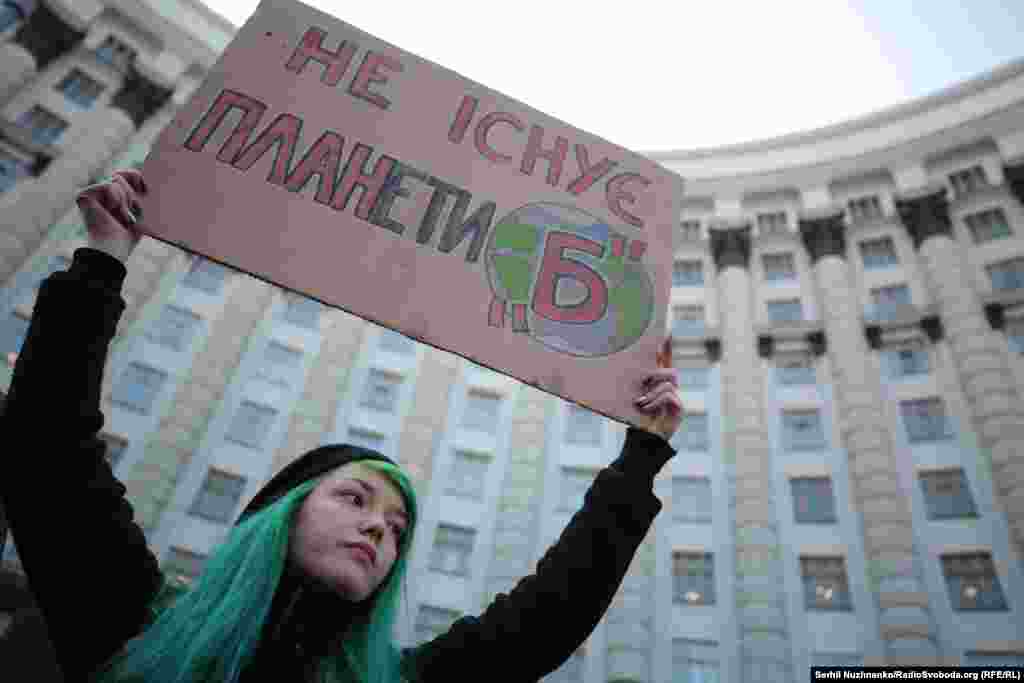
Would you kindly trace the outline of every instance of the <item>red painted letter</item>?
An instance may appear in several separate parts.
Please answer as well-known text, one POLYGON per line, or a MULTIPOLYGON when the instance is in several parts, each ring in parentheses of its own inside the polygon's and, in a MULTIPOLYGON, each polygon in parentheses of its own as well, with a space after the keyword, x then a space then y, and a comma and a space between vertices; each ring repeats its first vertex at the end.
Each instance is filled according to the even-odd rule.
POLYGON ((321 29, 313 27, 308 29, 286 64, 286 69, 299 74, 310 60, 316 61, 325 67, 321 77, 321 82, 331 86, 336 86, 346 71, 358 47, 355 43, 343 40, 337 52, 332 52, 321 47, 326 33, 321 29))
POLYGON ((480 154, 492 162, 497 163, 512 161, 511 156, 501 154, 492 148, 487 141, 487 136, 492 126, 499 122, 507 123, 520 132, 524 131, 524 126, 515 115, 499 112, 494 112, 486 116, 480 121, 475 130, 475 145, 480 154))
POLYGON ((388 156, 381 156, 376 163, 371 174, 367 174, 366 165, 374 148, 358 143, 349 158, 331 204, 333 209, 344 210, 352 193, 359 186, 362 191, 355 213, 360 219, 369 220, 371 210, 396 161, 388 156))
POLYGON ((547 183, 552 186, 557 186, 562 171, 562 167, 568 150, 568 142, 564 137, 556 136, 554 147, 548 150, 543 150, 541 146, 543 141, 544 129, 538 125, 532 125, 526 150, 522 159, 521 172, 528 175, 532 175, 536 160, 542 157, 550 163, 547 175, 547 183))
POLYGON ((255 129, 266 110, 266 105, 259 101, 236 91, 223 90, 218 96, 211 107, 202 117, 185 142, 184 146, 191 151, 200 152, 231 109, 239 109, 245 112, 240 123, 235 128, 218 153, 217 159, 226 163, 232 163, 255 129))
POLYGON ((607 158, 592 166, 589 163, 589 156, 584 144, 575 144, 575 150, 580 176, 569 185, 567 190, 577 196, 588 189, 618 164, 607 158))
POLYGON ((651 181, 636 173, 624 173, 616 176, 608 181, 606 188, 607 203, 611 211, 619 218, 636 227, 643 227, 643 221, 638 217, 628 212, 621 207, 621 202, 626 201, 630 203, 635 203, 635 196, 622 187, 631 180, 636 180, 646 187, 651 184, 651 181))
POLYGON ((349 93, 356 97, 367 101, 382 109, 388 109, 391 102, 380 94, 369 90, 369 83, 378 83, 383 84, 387 82, 387 77, 379 72, 379 68, 384 67, 392 71, 399 72, 403 71, 403 65, 396 59, 370 50, 365 57, 354 80, 349 88, 349 93))
POLYGON ((243 171, 247 171, 273 146, 277 146, 274 161, 266 181, 283 186, 294 155, 303 121, 290 114, 281 114, 260 134, 256 140, 241 153, 232 165, 243 171))
POLYGON ((326 131, 307 152, 294 170, 288 177, 285 184, 288 190, 300 193, 313 176, 318 176, 317 190, 314 199, 321 204, 330 205, 338 173, 343 145, 343 137, 332 131, 326 131))
POLYGON ((548 233, 532 304, 534 312, 549 320, 566 323, 592 323, 601 319, 607 310, 608 300, 607 286, 599 274, 584 264, 564 257, 564 250, 572 249, 599 257, 603 255, 604 247, 599 243, 568 233, 553 231, 548 233), (574 279, 588 289, 588 295, 582 303, 570 306, 559 306, 556 302, 557 285, 560 279, 566 277, 574 279))
POLYGON ((478 105, 478 99, 470 96, 464 96, 448 134, 449 141, 456 143, 461 143, 478 105))

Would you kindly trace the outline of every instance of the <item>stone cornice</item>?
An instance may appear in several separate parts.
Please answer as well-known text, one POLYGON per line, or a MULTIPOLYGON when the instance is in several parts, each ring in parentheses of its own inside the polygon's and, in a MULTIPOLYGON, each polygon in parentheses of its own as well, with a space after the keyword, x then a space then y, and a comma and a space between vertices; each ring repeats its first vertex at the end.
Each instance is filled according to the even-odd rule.
POLYGON ((949 204, 946 198, 946 187, 939 185, 930 185, 910 192, 903 193, 895 199, 896 208, 913 241, 915 248, 919 249, 924 242, 931 237, 944 235, 953 238, 953 228, 949 213, 949 204))
MULTIPOLYGON (((748 222, 741 227, 730 227, 725 229, 709 228, 708 232, 710 237, 712 254, 716 267, 719 272, 730 266, 736 266, 748 269, 751 250, 751 230, 748 222)), ((724 225, 737 225, 733 221, 724 225)))
POLYGON ((1019 157, 1009 161, 1004 167, 1004 172, 1005 178, 1012 192, 1019 202, 1024 203, 1024 157, 1019 157))
POLYGON ((846 259, 846 249, 844 213, 833 213, 814 219, 800 219, 799 226, 803 244, 809 255, 812 267, 824 256, 836 256, 846 259))

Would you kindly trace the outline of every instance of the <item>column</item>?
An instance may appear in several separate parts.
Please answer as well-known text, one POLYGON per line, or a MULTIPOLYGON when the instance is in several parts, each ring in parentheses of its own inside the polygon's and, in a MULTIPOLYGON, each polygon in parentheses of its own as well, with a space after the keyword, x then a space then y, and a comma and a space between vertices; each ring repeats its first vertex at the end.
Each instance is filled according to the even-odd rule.
POLYGON ((883 411, 884 403, 880 378, 870 364, 857 295, 852 286, 847 264, 843 214, 834 210, 800 219, 800 232, 811 259, 833 371, 832 382, 842 441, 850 464, 852 495, 861 518, 870 588, 877 597, 885 664, 935 664, 939 655, 935 630, 919 560, 915 555, 910 502, 899 485, 898 468, 891 427, 883 411))
POLYGON ((945 188, 926 187, 903 194, 897 201, 897 207, 924 265, 924 275, 936 302, 942 318, 960 382, 968 402, 974 427, 979 439, 983 458, 989 461, 993 477, 993 486, 1002 505, 1019 559, 1024 559, 1024 405, 1002 347, 988 323, 965 255, 953 239, 945 188))
POLYGON ((456 380, 459 366, 459 357, 427 346, 423 351, 416 379, 415 392, 408 412, 403 422, 397 452, 403 466, 417 485, 419 494, 426 500, 428 486, 433 466, 435 435, 446 423, 451 387, 456 380))
POLYGON ((750 683, 794 680, 790 658, 791 646, 785 604, 784 578, 770 473, 770 449, 765 417, 762 369, 753 328, 755 313, 749 266, 751 241, 749 225, 710 230, 712 253, 718 270, 720 325, 722 337, 723 464, 730 483, 730 507, 733 511, 735 528, 736 614, 738 625, 739 660, 736 680, 750 683))

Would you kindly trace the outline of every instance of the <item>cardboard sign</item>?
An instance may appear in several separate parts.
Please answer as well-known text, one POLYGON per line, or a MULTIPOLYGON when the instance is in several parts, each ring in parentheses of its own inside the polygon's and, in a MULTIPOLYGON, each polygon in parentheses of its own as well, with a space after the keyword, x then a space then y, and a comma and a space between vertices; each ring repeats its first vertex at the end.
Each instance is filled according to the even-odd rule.
MULTIPOLYGON (((680 178, 653 162, 568 125, 364 33, 328 15, 292 0, 265 0, 232 41, 200 87, 158 139, 142 169, 151 190, 144 203, 144 232, 514 377, 620 421, 633 423, 641 417, 632 404, 643 373, 653 369, 666 329, 673 232, 683 189, 680 178)), ((545 77, 561 79, 572 90, 575 53, 568 49, 545 77)), ((601 98, 629 96, 624 90, 579 94, 601 107, 601 98)), ((643 122, 642 98, 638 100, 637 125, 643 122)))

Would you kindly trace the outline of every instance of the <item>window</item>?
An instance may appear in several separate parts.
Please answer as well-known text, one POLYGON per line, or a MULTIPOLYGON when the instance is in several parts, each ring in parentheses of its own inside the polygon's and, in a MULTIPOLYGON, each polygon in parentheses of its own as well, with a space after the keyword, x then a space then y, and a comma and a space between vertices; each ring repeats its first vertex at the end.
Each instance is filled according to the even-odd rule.
POLYGON ((701 390, 707 388, 709 384, 710 367, 682 367, 677 370, 680 388, 701 390))
POLYGON ((207 556, 176 547, 171 547, 162 567, 163 571, 188 583, 192 583, 202 572, 207 556))
POLYGON ((763 263, 766 281, 786 281, 796 279, 796 273, 794 257, 792 253, 780 253, 778 254, 766 254, 761 257, 763 263))
POLYGON ((840 667, 858 667, 863 666, 863 658, 861 654, 857 653, 827 652, 813 652, 811 655, 811 666, 816 666, 825 667, 829 666, 840 667))
POLYGON ((470 558, 472 551, 476 532, 472 529, 448 525, 440 524, 437 529, 431 559, 430 568, 436 571, 463 576, 468 576, 470 558))
POLYGON ((687 241, 701 241, 701 224, 699 220, 686 220, 681 223, 682 240, 687 241))
POLYGON ((415 627, 417 643, 427 642, 447 632, 460 616, 458 612, 425 605, 421 605, 418 611, 415 627))
POLYGON ((698 553, 676 552, 673 555, 673 602, 689 605, 715 605, 715 593, 713 555, 709 553, 698 553))
POLYGON ((950 182, 957 197, 963 197, 988 185, 987 178, 983 168, 979 165, 975 165, 965 170, 959 171, 950 175, 950 182))
POLYGON ((859 242, 864 268, 870 270, 890 267, 898 265, 899 263, 894 243, 891 237, 884 237, 876 239, 859 242))
POLYGON ((802 306, 799 299, 768 301, 766 305, 769 321, 774 324, 799 322, 803 320, 802 306))
POLYGON ((928 374, 930 370, 930 358, 927 350, 919 346, 910 347, 883 351, 884 364, 889 377, 895 379, 928 374))
POLYGON ((1 149, 0 150, 0 195, 9 190, 20 180, 30 175, 29 168, 29 164, 1 149))
POLYGON ((33 141, 40 145, 49 145, 54 143, 63 133, 69 125, 63 119, 44 108, 37 105, 17 118, 17 123, 28 130, 33 141))
POLYGON ((383 412, 394 412, 401 378, 395 376, 376 369, 371 369, 368 374, 363 396, 360 405, 375 410, 383 412))
POLYGON ((379 338, 379 348, 397 354, 408 354, 412 352, 414 347, 414 343, 412 339, 393 330, 389 329, 383 329, 379 338))
POLYGON ((831 480, 826 477, 807 478, 795 478, 790 480, 794 506, 794 515, 796 523, 836 523, 836 515, 831 480))
POLYGON ((811 357, 800 357, 798 358, 780 358, 775 367, 774 372, 777 384, 785 386, 811 385, 816 383, 816 370, 811 357))
POLYGON ((759 235, 779 235, 788 233, 787 216, 785 212, 773 212, 771 213, 761 213, 757 214, 757 223, 759 235))
POLYGON ((108 35, 104 41, 96 51, 96 56, 99 60, 120 70, 125 70, 135 58, 136 51, 112 35, 108 35))
POLYGON ((703 267, 703 262, 699 260, 683 260, 681 261, 675 261, 673 267, 673 286, 699 286, 704 284, 703 267))
POLYGON ((707 413, 690 413, 684 415, 682 424, 677 432, 679 441, 683 449, 695 451, 706 451, 709 447, 709 426, 707 413))
POLYGON ((284 320, 297 326, 309 329, 318 329, 320 316, 323 308, 321 303, 313 299, 298 295, 289 295, 283 315, 284 320))
POLYGON ((106 458, 111 468, 116 469, 129 443, 123 439, 107 434, 100 434, 99 437, 106 447, 106 458))
POLYGON ((911 305, 911 295, 909 287, 905 284, 877 288, 871 290, 873 305, 872 314, 874 319, 880 321, 893 320, 905 312, 907 306, 911 305))
POLYGON ((1013 234, 1003 209, 992 209, 966 216, 965 220, 975 244, 980 244, 999 239, 1010 237, 1013 234))
POLYGON ((701 523, 711 523, 711 489, 710 480, 706 477, 673 477, 672 482, 672 494, 673 518, 678 521, 701 523))
POLYGON ((950 600, 954 610, 1004 610, 1008 608, 989 552, 979 553, 942 555, 941 560, 950 600))
POLYGON ((909 440, 913 443, 934 441, 950 439, 953 435, 951 427, 947 419, 943 402, 940 398, 933 397, 923 399, 900 401, 900 410, 907 432, 909 440))
POLYGON ((192 505, 189 514, 217 523, 227 523, 233 515, 241 498, 246 482, 246 478, 210 468, 207 473, 205 480, 192 505))
POLYGON ((144 414, 149 414, 157 395, 167 379, 167 373, 157 369, 138 363, 132 363, 126 367, 112 391, 111 400, 127 409, 144 414))
POLYGON ((712 641, 681 639, 673 639, 673 680, 682 683, 720 683, 718 647, 717 643, 712 641))
POLYGON ((823 426, 819 410, 796 410, 784 411, 782 415, 783 438, 785 449, 790 451, 809 450, 819 450, 825 448, 825 438, 823 426))
POLYGON ((1009 344, 1011 351, 1020 354, 1024 354, 1024 321, 1015 321, 1007 324, 1006 329, 1009 344))
POLYGON ((256 449, 260 448, 268 434, 271 426, 278 413, 276 409, 249 401, 243 401, 240 405, 238 410, 226 435, 227 439, 248 447, 256 449))
POLYGON ((95 101, 103 89, 103 85, 87 75, 79 69, 75 68, 58 84, 58 89, 67 99, 84 108, 89 108, 95 101))
POLYGON ((801 557, 801 565, 805 604, 807 610, 851 610, 852 607, 845 568, 845 560, 841 557, 801 557))
POLYGON ((1004 261, 987 266, 987 270, 992 283, 993 289, 997 291, 1004 291, 1020 289, 1024 288, 1024 257, 1020 257, 1004 261))
POLYGON ((576 512, 582 508, 585 500, 585 495, 593 483, 596 477, 596 472, 582 469, 563 467, 561 481, 559 502, 559 511, 576 512))
POLYGON ((5 317, 3 325, 0 329, 0 353, 4 354, 6 362, 13 367, 15 360, 23 345, 30 326, 30 320, 13 310, 5 317))
POLYGON ((581 647, 571 656, 557 669, 542 679, 542 683, 583 683, 584 665, 585 656, 584 649, 581 647))
POLYGON ((920 473, 920 480, 923 491, 929 519, 943 519, 971 517, 977 517, 976 509, 962 468, 925 472, 920 473))
POLYGON ((301 366, 303 353, 299 350, 271 340, 265 350, 262 363, 256 375, 269 382, 281 386, 286 386, 290 383, 290 379, 301 366))
POLYGON ((371 450, 383 453, 386 439, 383 435, 359 429, 350 429, 347 436, 348 442, 353 445, 359 446, 371 450))
POLYGON ((183 280, 185 286, 199 290, 209 294, 218 294, 226 278, 228 271, 226 267, 204 258, 197 256, 192 259, 190 270, 183 280))
POLYGON ((177 351, 181 351, 188 347, 200 320, 199 316, 188 310, 171 305, 165 305, 160 316, 145 334, 146 338, 157 344, 177 351))
POLYGON ((592 411, 573 404, 567 404, 565 441, 569 444, 588 446, 600 446, 604 424, 602 416, 592 411))
POLYGON ((882 217, 883 214, 879 197, 876 195, 872 195, 848 200, 848 210, 850 221, 854 223, 864 222, 882 217))
POLYGON ((496 433, 498 419, 499 397, 479 392, 472 391, 467 394, 465 410, 462 419, 462 427, 492 434, 496 433))
POLYGON ((1024 656, 1006 653, 986 652, 966 652, 964 666, 973 667, 1019 667, 1024 668, 1024 656))
POLYGON ((0 3, 0 33, 3 33, 12 28, 17 23, 23 19, 23 17, 17 5, 12 2, 5 2, 0 3))
POLYGON ((705 323, 704 310, 703 306, 695 305, 686 305, 673 307, 673 325, 672 334, 675 336, 687 336, 702 335, 705 330, 705 323))
POLYGON ((485 456, 465 450, 457 450, 454 454, 451 470, 446 485, 446 493, 450 495, 478 500, 483 498, 486 482, 486 475, 490 459, 485 456))

